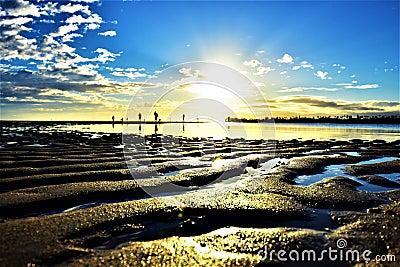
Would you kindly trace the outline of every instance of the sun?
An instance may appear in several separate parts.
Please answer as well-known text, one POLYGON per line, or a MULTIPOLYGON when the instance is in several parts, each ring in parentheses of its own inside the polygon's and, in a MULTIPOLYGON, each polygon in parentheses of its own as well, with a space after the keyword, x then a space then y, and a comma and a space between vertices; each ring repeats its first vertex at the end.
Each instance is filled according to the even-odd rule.
POLYGON ((190 86, 186 87, 185 90, 193 94, 198 98, 212 99, 213 100, 218 101, 225 104, 233 104, 239 101, 238 97, 231 89, 220 86, 215 84, 205 83, 196 83, 194 84, 190 84, 190 86))

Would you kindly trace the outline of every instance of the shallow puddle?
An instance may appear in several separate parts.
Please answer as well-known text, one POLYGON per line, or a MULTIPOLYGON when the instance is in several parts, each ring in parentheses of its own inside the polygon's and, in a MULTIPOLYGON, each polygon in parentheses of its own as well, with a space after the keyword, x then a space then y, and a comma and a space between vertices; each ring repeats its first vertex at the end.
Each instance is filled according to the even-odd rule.
MULTIPOLYGON (((361 180, 354 176, 348 174, 344 172, 345 167, 353 164, 340 164, 338 165, 330 165, 326 167, 323 173, 312 175, 301 175, 296 178, 295 181, 297 185, 306 186, 313 184, 322 180, 325 178, 330 178, 336 176, 341 176, 350 178, 356 181, 361 183, 363 185, 356 187, 360 190, 373 192, 377 192, 393 190, 397 188, 385 187, 371 184, 365 181, 361 180)), ((368 160, 359 162, 353 165, 371 164, 392 161, 399 158, 393 157, 383 157, 381 158, 368 160)), ((391 174, 376 174, 384 177, 396 182, 400 177, 398 173, 391 174)))

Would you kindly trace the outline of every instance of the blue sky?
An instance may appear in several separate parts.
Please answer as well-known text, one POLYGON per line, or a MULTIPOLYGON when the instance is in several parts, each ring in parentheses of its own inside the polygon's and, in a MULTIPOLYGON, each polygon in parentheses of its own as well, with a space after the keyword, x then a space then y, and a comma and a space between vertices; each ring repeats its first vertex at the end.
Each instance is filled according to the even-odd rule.
MULTIPOLYGON (((130 98, 136 97, 145 103, 152 102, 160 91, 155 91, 149 84, 142 86, 150 78, 155 79, 160 72, 173 65, 190 61, 209 61, 221 63, 233 68, 253 81, 269 103, 271 112, 276 116, 287 115, 388 114, 399 113, 399 1, 311 1, 307 2, 265 1, 247 2, 236 1, 208 2, 92 1, 2 1, 1 18, 1 119, 78 119, 108 119, 114 114, 119 117, 125 114, 130 98)), ((171 108, 183 102, 184 96, 168 100, 171 108)), ((147 106, 136 101, 135 110, 145 112, 147 106)), ((249 105, 257 107, 256 99, 249 98, 249 105)), ((171 111, 166 109, 159 112, 166 117, 171 111)), ((257 114, 263 116, 265 110, 261 109, 257 114)), ((177 77, 188 74, 177 73, 177 77)))

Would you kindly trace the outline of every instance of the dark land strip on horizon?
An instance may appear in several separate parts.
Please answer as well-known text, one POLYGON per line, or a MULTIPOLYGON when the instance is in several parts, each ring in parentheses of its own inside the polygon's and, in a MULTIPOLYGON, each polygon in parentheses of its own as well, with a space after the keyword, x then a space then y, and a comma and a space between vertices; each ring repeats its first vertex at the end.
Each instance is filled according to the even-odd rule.
POLYGON ((342 115, 343 116, 329 116, 307 117, 303 117, 299 116, 293 117, 277 117, 258 119, 239 118, 229 117, 225 119, 226 122, 249 123, 261 123, 265 122, 283 123, 322 123, 345 124, 400 124, 400 116, 390 115, 392 116, 371 116, 359 115, 355 117, 342 115))

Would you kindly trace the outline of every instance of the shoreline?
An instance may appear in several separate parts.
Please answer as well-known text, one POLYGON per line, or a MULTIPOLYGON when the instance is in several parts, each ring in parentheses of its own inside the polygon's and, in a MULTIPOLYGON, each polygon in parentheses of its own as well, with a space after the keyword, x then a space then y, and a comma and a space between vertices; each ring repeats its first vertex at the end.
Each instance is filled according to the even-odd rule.
POLYGON ((4 120, 0 120, 1 125, 2 124, 8 124, 8 125, 16 123, 29 124, 37 124, 42 125, 57 124, 64 125, 71 124, 75 125, 77 124, 82 125, 103 124, 169 124, 169 123, 173 124, 177 123, 181 124, 204 123, 208 123, 208 121, 158 121, 160 122, 152 121, 114 121, 116 122, 108 121, 18 121, 4 120))
POLYGON ((307 140, 311 139, 320 140, 344 140, 359 139, 370 140, 379 139, 389 141, 395 141, 400 134, 400 125, 383 124, 379 125, 365 124, 352 125, 350 124, 292 124, 294 123, 256 124, 224 123, 223 125, 217 125, 211 122, 198 122, 184 123, 180 122, 170 123, 156 123, 152 122, 144 123, 131 122, 128 124, 112 124, 112 122, 106 122, 99 124, 95 124, 91 121, 84 124, 77 122, 72 123, 44 122, 10 122, 0 124, 0 132, 6 134, 12 129, 17 132, 22 130, 30 132, 33 137, 37 131, 67 131, 78 132, 93 135, 93 138, 97 138, 95 133, 110 133, 135 134, 142 136, 157 134, 159 135, 180 137, 221 139, 228 138, 240 138, 258 140, 266 140, 271 139, 284 141, 296 139, 301 140, 307 140))
MULTIPOLYGON (((159 121, 161 122, 153 121, 114 121, 116 122, 108 121, 39 121, 31 120, 33 121, 15 120, 0 120, 0 123, 7 125, 15 123, 34 124, 62 124, 60 125, 69 124, 80 124, 84 125, 99 124, 169 124, 169 123, 173 124, 177 123, 181 124, 204 123, 211 123, 211 121, 159 121)), ((379 123, 363 122, 356 122, 352 121, 346 122, 347 121, 339 122, 328 122, 310 121, 306 122, 284 121, 277 121, 279 122, 271 121, 261 121, 251 121, 235 122, 233 121, 229 122, 225 121, 225 123, 238 124, 250 124, 255 123, 266 124, 271 123, 280 124, 285 125, 283 124, 310 125, 342 125, 364 125, 368 124, 375 125, 397 125, 400 127, 400 123, 388 122, 379 123)))

